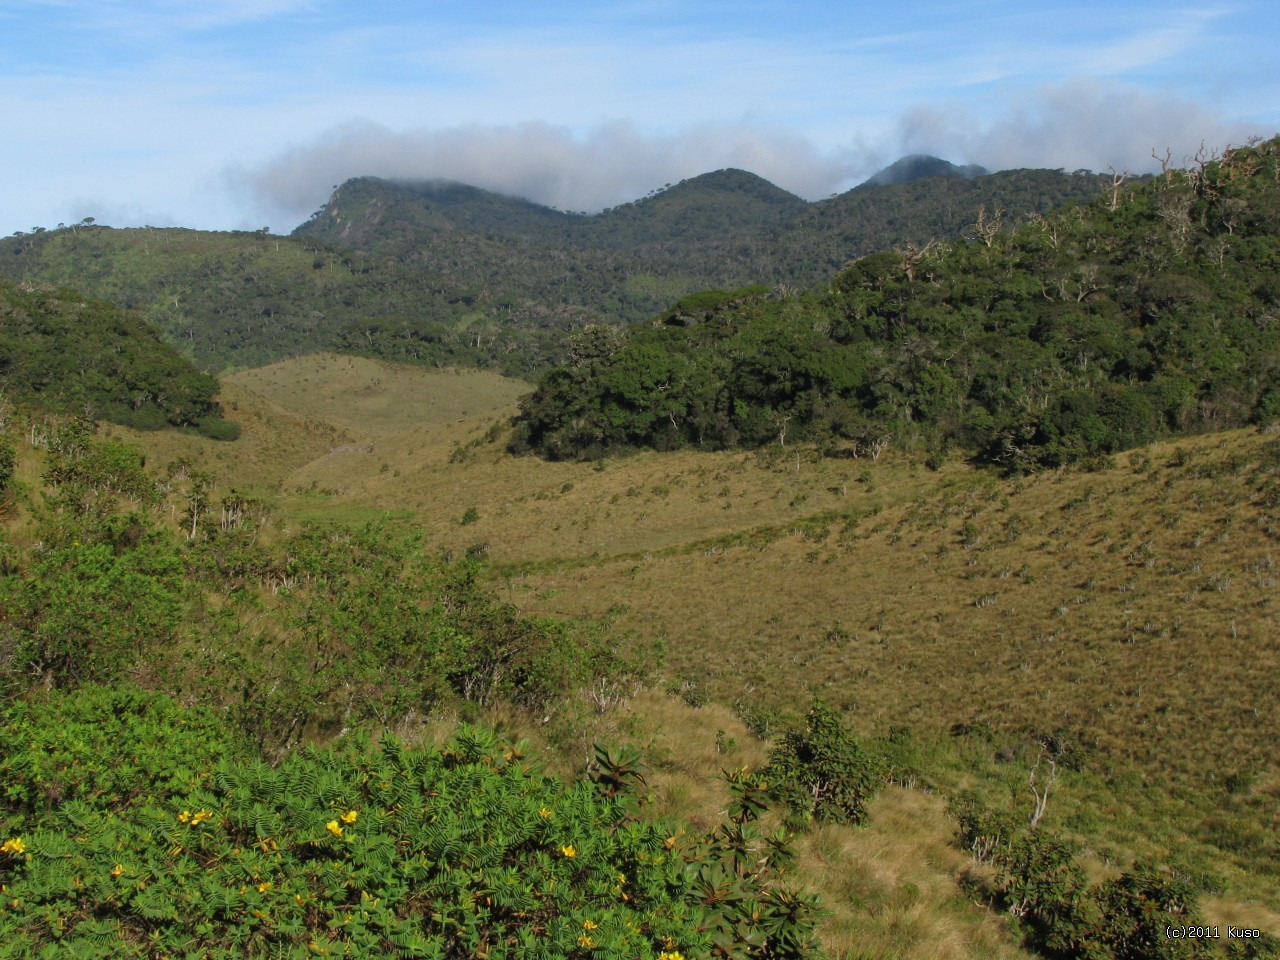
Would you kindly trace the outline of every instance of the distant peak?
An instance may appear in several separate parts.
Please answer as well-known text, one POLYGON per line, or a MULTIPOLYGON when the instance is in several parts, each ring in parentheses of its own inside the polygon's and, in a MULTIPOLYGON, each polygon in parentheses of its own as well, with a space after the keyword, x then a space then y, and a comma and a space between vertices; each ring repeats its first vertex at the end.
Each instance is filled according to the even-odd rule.
POLYGON ((931 176, 943 176, 970 179, 986 175, 989 171, 978 165, 959 166, 932 155, 915 154, 904 157, 879 171, 869 178, 856 189, 861 189, 905 183, 931 176))

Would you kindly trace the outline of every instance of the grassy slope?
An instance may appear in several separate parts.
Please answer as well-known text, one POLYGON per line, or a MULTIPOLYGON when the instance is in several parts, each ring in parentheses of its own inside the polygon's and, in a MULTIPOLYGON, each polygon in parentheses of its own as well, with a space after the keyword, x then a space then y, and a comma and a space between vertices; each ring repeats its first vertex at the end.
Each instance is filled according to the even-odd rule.
MULTIPOLYGON (((1174 851, 1223 877, 1229 890, 1205 905, 1213 919, 1280 930, 1280 889, 1263 867, 1280 813, 1280 720, 1273 708, 1280 679, 1276 624, 1276 438, 1245 432, 1206 436, 1124 455, 1110 471, 1002 479, 953 462, 938 474, 895 458, 814 461, 802 449, 768 454, 646 454, 597 466, 512 458, 487 433, 528 385, 480 373, 422 370, 330 355, 239 373, 227 387, 228 412, 246 427, 235 454, 200 438, 139 435, 160 463, 177 449, 213 469, 275 489, 285 519, 353 519, 398 510, 442 548, 486 542, 505 596, 535 612, 613 614, 643 638, 665 638, 670 677, 693 680, 722 705, 743 697, 756 709, 794 715, 818 692, 842 707, 870 735, 908 724, 919 736, 933 782, 946 790, 975 786, 997 802, 1027 807, 1032 734, 1063 731, 1085 745, 1086 769, 1065 776, 1045 822, 1088 839, 1099 869, 1137 855, 1174 851), (944 737, 952 724, 978 721, 994 728, 992 740, 944 737), (480 520, 458 522, 470 505, 480 520)), ((941 800, 893 790, 879 801, 872 829, 817 837, 803 869, 838 904, 827 937, 847 950, 881 943, 885 956, 1018 956, 997 920, 968 906, 952 882, 966 863, 950 846, 941 800), (860 867, 849 875, 832 867, 832 848, 860 867)), ((725 707, 691 708, 660 698, 642 702, 627 731, 657 749, 672 811, 693 817, 715 793, 706 781, 721 763, 758 761, 746 733, 725 707), (718 728, 745 745, 722 759, 711 739, 718 728)))

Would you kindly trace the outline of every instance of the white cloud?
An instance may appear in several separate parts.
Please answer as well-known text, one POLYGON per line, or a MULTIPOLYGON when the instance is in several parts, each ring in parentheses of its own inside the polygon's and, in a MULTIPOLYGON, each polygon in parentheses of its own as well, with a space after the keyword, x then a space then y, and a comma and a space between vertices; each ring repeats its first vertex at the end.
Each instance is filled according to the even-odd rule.
POLYGON ((508 126, 472 126, 398 133, 371 122, 356 122, 329 131, 312 142, 287 151, 260 167, 228 170, 228 181, 263 207, 300 220, 325 201, 332 187, 349 178, 365 175, 405 179, 451 179, 570 210, 594 210, 636 199, 655 187, 726 166, 748 169, 802 196, 819 197, 872 171, 852 151, 824 152, 804 138, 738 124, 701 124, 670 135, 645 134, 626 123, 600 124, 581 136, 564 127, 532 122, 508 126))
POLYGON ((1176 160, 1193 155, 1202 141, 1214 147, 1241 142, 1253 135, 1269 136, 1277 132, 1227 120, 1220 113, 1192 100, 1142 89, 1117 81, 1079 79, 1041 88, 994 119, 983 123, 955 104, 920 106, 906 112, 900 122, 898 142, 902 152, 931 152, 996 169, 1030 167, 1106 170, 1110 166, 1135 171, 1150 169, 1155 164, 1149 153, 1170 148, 1176 160))
POLYGON ((393 179, 450 179, 564 209, 593 211, 638 198, 657 186, 725 167, 744 168, 810 200, 848 189, 905 153, 931 153, 952 161, 979 163, 991 169, 1028 167, 1147 170, 1155 165, 1150 151, 1171 148, 1175 159, 1192 156, 1202 141, 1216 147, 1275 132, 1230 122, 1203 104, 1115 82, 1081 79, 1038 89, 992 119, 978 120, 959 103, 944 102, 910 108, 881 135, 856 135, 834 148, 754 122, 688 125, 672 133, 645 132, 628 123, 601 123, 582 133, 550 123, 457 126, 399 132, 367 120, 342 125, 259 164, 228 168, 224 179, 266 222, 299 222, 323 203, 334 186, 354 176, 376 176, 393 179))

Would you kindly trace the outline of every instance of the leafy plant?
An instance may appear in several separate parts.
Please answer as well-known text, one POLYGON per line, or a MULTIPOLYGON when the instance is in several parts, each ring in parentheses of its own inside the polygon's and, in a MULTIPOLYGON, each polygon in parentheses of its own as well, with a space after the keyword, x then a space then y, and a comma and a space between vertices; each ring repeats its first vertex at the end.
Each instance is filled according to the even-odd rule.
POLYGON ((883 765, 880 760, 865 753, 839 716, 822 699, 814 699, 805 720, 806 730, 785 733, 772 751, 763 775, 768 778, 772 795, 787 806, 797 820, 841 823, 860 823, 865 819, 867 803, 873 798, 883 777, 883 765))

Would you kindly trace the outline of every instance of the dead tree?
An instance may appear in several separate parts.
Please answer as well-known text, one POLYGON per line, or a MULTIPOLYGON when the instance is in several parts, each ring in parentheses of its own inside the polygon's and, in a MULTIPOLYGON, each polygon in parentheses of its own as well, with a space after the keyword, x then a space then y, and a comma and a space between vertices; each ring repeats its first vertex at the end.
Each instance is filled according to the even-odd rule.
POLYGON ((1118 174, 1113 165, 1109 167, 1112 175, 1110 209, 1113 212, 1118 209, 1119 203, 1119 198, 1121 186, 1129 179, 1129 170, 1126 168, 1118 174))
POLYGON ((980 239, 986 246, 991 247, 1002 226, 1004 209, 998 206, 989 219, 984 205, 979 212, 977 221, 972 225, 973 234, 966 239, 980 239))
POLYGON ((1034 808, 1029 821, 1029 827, 1035 830, 1044 815, 1051 790, 1058 780, 1059 772, 1055 761, 1051 758, 1047 759, 1050 771, 1042 786, 1037 786, 1037 775, 1043 758, 1043 749, 1030 772, 1029 779, 1029 786, 1035 800, 1034 808))

